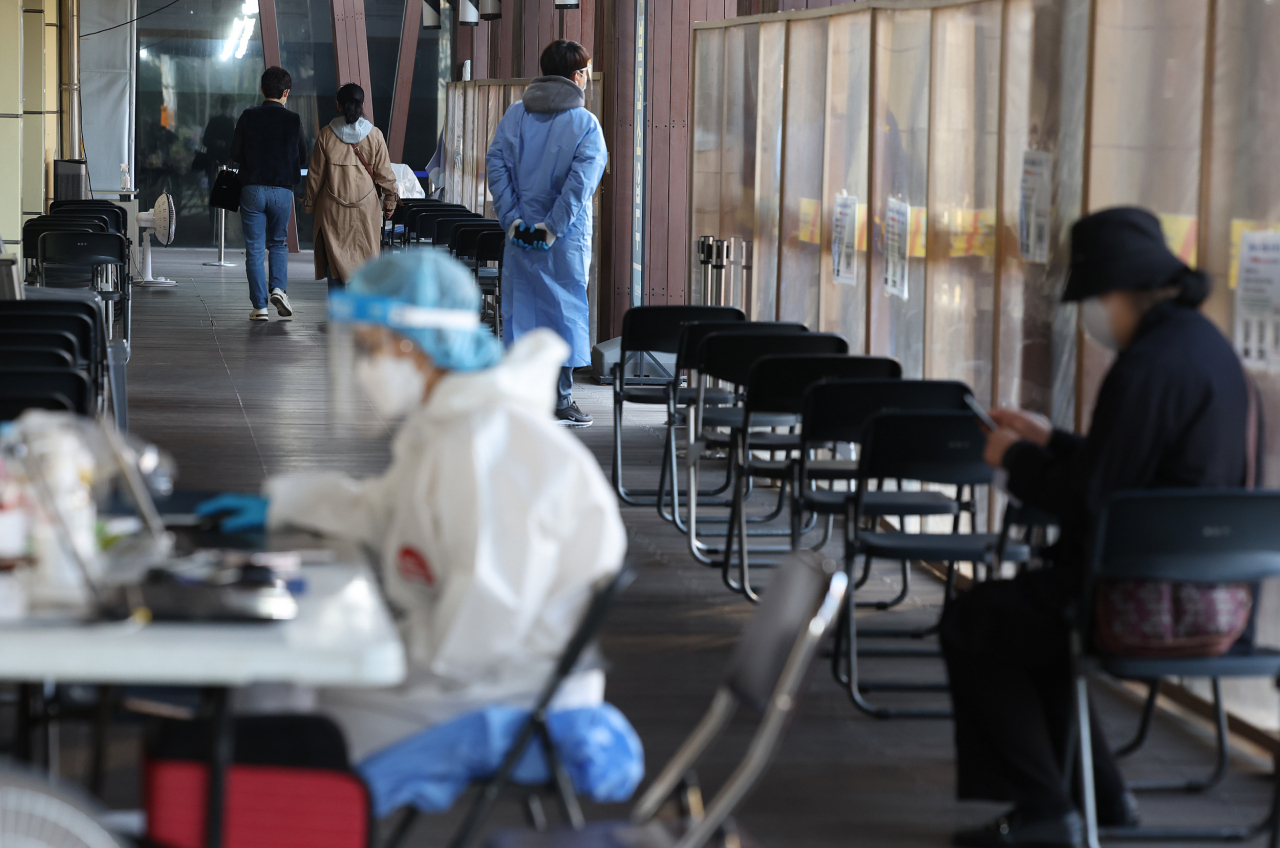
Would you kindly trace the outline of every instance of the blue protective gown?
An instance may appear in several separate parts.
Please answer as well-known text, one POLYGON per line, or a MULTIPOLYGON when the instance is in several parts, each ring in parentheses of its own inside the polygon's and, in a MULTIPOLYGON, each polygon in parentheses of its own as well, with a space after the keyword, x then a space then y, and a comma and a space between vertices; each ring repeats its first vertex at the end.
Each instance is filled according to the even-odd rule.
MULTIPOLYGON (((504 257, 502 291, 503 339, 507 345, 537 327, 554 329, 572 348, 565 365, 576 367, 590 364, 589 309, 587 295, 593 232, 591 200, 606 167, 607 153, 603 131, 596 117, 582 106, 555 111, 535 111, 522 102, 511 105, 500 122, 486 158, 488 181, 498 219, 507 231, 518 218, 529 226, 542 222, 557 238, 549 250, 526 250, 508 243, 504 257)), ((549 85, 576 85, 562 78, 555 78, 549 85)), ((525 95, 528 101, 536 85, 549 78, 539 78, 525 95)))

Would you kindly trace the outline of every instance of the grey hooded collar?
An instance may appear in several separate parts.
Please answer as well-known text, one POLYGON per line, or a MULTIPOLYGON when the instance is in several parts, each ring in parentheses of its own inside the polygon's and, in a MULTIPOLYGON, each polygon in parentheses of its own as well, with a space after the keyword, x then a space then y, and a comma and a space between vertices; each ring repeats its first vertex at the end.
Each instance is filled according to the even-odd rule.
POLYGON ((526 111, 534 113, 556 113, 585 106, 585 93, 573 81, 561 76, 542 76, 534 79, 524 92, 523 101, 526 111))
POLYGON ((364 118, 359 118, 355 124, 347 124, 344 117, 340 116, 335 118, 330 122, 329 127, 343 143, 356 144, 363 140, 372 131, 373 124, 364 118))

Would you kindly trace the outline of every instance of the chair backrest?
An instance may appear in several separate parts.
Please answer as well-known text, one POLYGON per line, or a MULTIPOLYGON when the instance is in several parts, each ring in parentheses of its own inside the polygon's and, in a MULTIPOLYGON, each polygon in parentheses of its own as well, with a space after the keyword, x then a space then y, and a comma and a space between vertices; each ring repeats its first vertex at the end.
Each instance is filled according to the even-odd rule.
POLYGON ((475 215, 464 207, 458 207, 416 210, 410 215, 413 222, 413 231, 418 238, 429 238, 434 236, 436 222, 443 218, 453 218, 475 215))
POLYGON ((102 216, 106 218, 110 232, 123 234, 127 225, 127 213, 123 208, 109 202, 89 201, 64 201, 63 203, 53 202, 48 213, 52 216, 102 216))
POLYGON ((801 413, 806 389, 817 381, 833 378, 856 379, 898 379, 901 375, 901 365, 893 358, 868 356, 783 354, 760 357, 751 368, 746 385, 745 408, 748 414, 756 412, 801 413))
POLYGON ((972 393, 966 384, 956 381, 895 380, 848 380, 828 379, 808 385, 801 411, 804 440, 812 442, 861 442, 864 425, 876 414, 889 411, 965 411, 969 409, 964 398, 972 393))
POLYGON ((504 256, 506 241, 505 231, 481 231, 477 238, 475 257, 477 262, 502 261, 504 256))
POLYGON ((10 303, 26 303, 26 301, 2 302, 6 305, 0 309, 0 343, 17 338, 16 333, 47 332, 66 333, 75 340, 79 353, 85 362, 91 361, 95 356, 104 353, 100 330, 91 319, 81 314, 56 310, 26 309, 14 309, 9 307, 10 303))
POLYGON ((848 343, 839 335, 822 333, 767 334, 710 333, 701 341, 697 358, 705 375, 737 385, 747 385, 753 365, 762 357, 788 354, 797 355, 847 355, 848 343))
POLYGON ((633 352, 678 353, 681 336, 685 325, 706 322, 745 322, 745 315, 741 310, 731 307, 675 305, 634 306, 624 313, 621 340, 621 355, 633 352))
POLYGON ((504 232, 499 222, 491 219, 481 219, 478 223, 462 225, 456 228, 450 243, 450 250, 459 258, 474 258, 476 253, 480 235, 486 232, 504 232))
POLYGON ((76 334, 64 330, 22 329, 0 328, 0 344, 14 347, 48 349, 54 349, 65 353, 76 366, 86 364, 89 360, 81 347, 76 334))
MULTIPOLYGON (((860 480, 895 479, 959 485, 976 485, 990 482, 992 470, 983 460, 986 439, 973 412, 927 412, 886 412, 873 416, 863 430, 862 450, 858 468, 860 480)), ((859 496, 868 489, 865 485, 859 485, 859 496)))
POLYGON ((468 223, 482 221, 484 217, 471 213, 460 213, 450 216, 436 219, 433 232, 433 246, 448 246, 453 232, 458 225, 468 223))
POLYGON ((41 265, 113 265, 128 266, 128 249, 124 236, 112 233, 82 233, 46 232, 39 237, 38 257, 41 265))
POLYGON ((54 347, 39 347, 17 346, 6 344, 4 339, 0 337, 0 369, 12 368, 17 369, 43 368, 62 369, 74 369, 76 365, 73 355, 66 350, 54 347))
POLYGON ((758 608, 748 621, 732 653, 724 678, 725 685, 745 704, 763 714, 775 695, 785 666, 797 643, 804 637, 831 590, 833 576, 841 571, 837 563, 827 557, 808 551, 788 556, 771 581, 758 608))
POLYGON ((700 369, 701 365, 697 357, 701 347, 702 340, 711 333, 722 332, 753 334, 791 334, 809 332, 803 324, 779 322, 751 322, 735 318, 730 321, 703 321, 684 325, 677 353, 677 369, 700 369))
POLYGON ((1280 575, 1280 492, 1255 490, 1167 489, 1118 493, 1111 498, 1100 516, 1091 568, 1096 576, 1201 583, 1252 582, 1280 575))
POLYGON ((53 218, 45 216, 26 221, 23 226, 23 258, 34 260, 38 255, 40 236, 48 232, 93 232, 106 233, 107 229, 102 222, 78 218, 53 218))
POLYGON ((49 217, 56 219, 61 218, 72 218, 98 221, 104 225, 108 232, 118 233, 115 220, 115 216, 101 209, 83 208, 79 209, 65 208, 57 212, 51 212, 49 217))
POLYGON ((91 380, 81 372, 65 369, 33 369, 0 369, 0 421, 15 420, 24 410, 33 408, 70 411, 82 415, 90 415, 96 406, 91 380))

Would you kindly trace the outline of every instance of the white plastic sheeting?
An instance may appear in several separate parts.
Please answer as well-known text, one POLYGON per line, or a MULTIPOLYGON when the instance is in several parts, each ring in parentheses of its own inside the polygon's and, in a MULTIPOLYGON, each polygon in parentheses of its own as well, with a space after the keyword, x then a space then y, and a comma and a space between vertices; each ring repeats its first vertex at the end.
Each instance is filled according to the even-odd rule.
POLYGON ((135 83, 136 73, 136 24, 118 25, 136 18, 137 0, 93 0, 81 3, 81 33, 99 33, 81 38, 81 99, 83 112, 84 146, 92 187, 99 196, 121 186, 121 164, 128 164, 131 176, 134 172, 135 83))

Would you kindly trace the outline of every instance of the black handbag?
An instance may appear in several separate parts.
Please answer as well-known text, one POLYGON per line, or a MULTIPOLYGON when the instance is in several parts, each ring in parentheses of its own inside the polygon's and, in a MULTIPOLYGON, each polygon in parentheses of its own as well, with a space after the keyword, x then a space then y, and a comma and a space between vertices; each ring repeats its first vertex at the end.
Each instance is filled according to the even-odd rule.
POLYGON ((238 211, 240 207, 242 184, 237 172, 225 169, 219 171, 210 192, 209 205, 213 208, 223 209, 229 211, 238 211))

